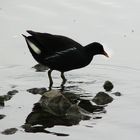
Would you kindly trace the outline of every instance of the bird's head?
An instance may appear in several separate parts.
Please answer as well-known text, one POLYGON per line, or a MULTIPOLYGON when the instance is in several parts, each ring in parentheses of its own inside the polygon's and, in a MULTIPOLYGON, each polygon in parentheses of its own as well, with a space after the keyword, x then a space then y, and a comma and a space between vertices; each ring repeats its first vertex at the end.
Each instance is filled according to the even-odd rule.
POLYGON ((88 52, 89 53, 93 55, 99 55, 97 54, 103 55, 107 57, 109 57, 109 56, 104 49, 102 44, 101 44, 97 42, 94 42, 90 44, 85 47, 88 52))

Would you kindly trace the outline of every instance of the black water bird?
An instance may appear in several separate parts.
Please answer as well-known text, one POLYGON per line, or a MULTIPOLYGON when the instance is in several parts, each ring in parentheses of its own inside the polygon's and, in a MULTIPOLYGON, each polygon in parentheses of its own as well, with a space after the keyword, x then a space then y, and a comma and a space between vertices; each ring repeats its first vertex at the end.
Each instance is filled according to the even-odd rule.
POLYGON ((27 43, 29 49, 32 55, 37 62, 48 67, 49 68, 48 75, 50 83, 50 87, 52 86, 53 82, 52 78, 51 77, 51 72, 54 70, 60 71, 61 73, 61 77, 63 80, 61 85, 63 86, 65 84, 66 80, 65 75, 64 77, 64 72, 69 71, 75 69, 81 68, 87 66, 91 61, 94 55, 99 55, 97 54, 106 55, 104 56, 108 57, 108 55, 104 50, 103 46, 99 43, 98 42, 94 42, 83 47, 82 45, 75 41, 67 37, 59 35, 55 35, 47 33, 33 32, 35 31, 28 30, 27 32, 31 35, 27 36, 23 35, 24 36, 27 43))

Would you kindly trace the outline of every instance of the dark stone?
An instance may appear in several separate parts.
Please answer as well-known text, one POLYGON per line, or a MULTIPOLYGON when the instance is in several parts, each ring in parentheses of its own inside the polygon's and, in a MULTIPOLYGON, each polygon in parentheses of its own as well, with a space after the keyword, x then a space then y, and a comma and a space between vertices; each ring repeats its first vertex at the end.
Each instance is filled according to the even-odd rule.
POLYGON ((112 90, 114 86, 113 86, 112 82, 108 81, 105 81, 104 85, 103 86, 106 91, 111 91, 112 90))
POLYGON ((119 92, 113 92, 115 93, 111 93, 116 96, 120 96, 123 95, 119 92))
POLYGON ((13 96, 11 95, 3 95, 4 99, 4 101, 6 101, 10 100, 13 96))
POLYGON ((71 104, 69 100, 63 95, 62 95, 60 91, 56 90, 53 90, 49 91, 44 94, 43 95, 41 98, 39 102, 41 105, 42 109, 57 116, 64 116, 66 113, 68 111, 66 110, 70 108, 71 104))
MULTIPOLYGON (((87 118, 88 115, 82 114, 82 109, 75 103, 70 102, 64 95, 61 91, 57 90, 52 90, 45 93, 44 93, 39 102, 35 104, 32 111, 28 116, 26 119, 26 121, 25 125, 31 125, 31 127, 35 126, 36 125, 41 125, 45 128, 50 127, 54 127, 52 126, 59 125, 70 126, 78 124, 82 119, 87 118)), ((27 128, 25 129, 28 129, 24 131, 26 131, 30 130, 27 128)), ((70 97, 70 95, 69 94, 69 99, 70 97)), ((71 97, 75 97, 73 96, 71 96, 71 97)))
POLYGON ((48 67, 41 64, 36 64, 36 65, 31 68, 33 68, 37 71, 35 72, 44 72, 49 69, 48 68, 48 67))
POLYGON ((88 116, 83 114, 82 113, 82 112, 77 104, 72 104, 68 110, 67 111, 65 115, 65 119, 69 122, 70 126, 72 125, 76 125, 77 124, 86 116, 88 116))
POLYGON ((16 128, 10 128, 8 129, 7 129, 2 132, 1 133, 5 135, 10 135, 14 134, 19 130, 16 128))
POLYGON ((97 93, 97 94, 93 99, 92 101, 96 103, 98 105, 104 105, 109 103, 113 101, 113 98, 106 93, 104 92, 101 92, 97 93))
POLYGON ((9 91, 7 94, 7 95, 11 95, 12 96, 16 94, 17 92, 18 94, 18 90, 11 90, 13 91, 9 91))
POLYGON ((80 95, 78 93, 78 95, 71 92, 62 92, 63 95, 73 104, 77 103, 80 99, 80 95))
POLYGON ((34 88, 26 90, 30 93, 34 94, 38 94, 43 95, 46 91, 47 93, 47 89, 45 88, 34 88))
POLYGON ((104 107, 102 107, 95 105, 92 104, 91 101, 87 100, 81 100, 79 104, 77 105, 79 106, 87 111, 91 113, 96 112, 98 112, 104 110, 104 107))
POLYGON ((11 91, 10 91, 5 95, 0 96, 0 106, 4 106, 4 101, 6 101, 10 100, 13 96, 14 95, 19 92, 17 90, 13 90, 11 91))
POLYGON ((4 100, 5 102, 4 96, 0 96, 0 106, 4 107, 3 106, 5 105, 4 100))
POLYGON ((4 118, 5 117, 7 116, 3 114, 0 114, 0 120, 4 118))
POLYGON ((40 110, 42 111, 36 112, 31 112, 28 116, 26 120, 26 123, 24 124, 30 124, 32 126, 37 125, 41 125, 45 127, 45 128, 48 127, 46 128, 52 127, 56 125, 59 125, 70 126, 78 124, 80 120, 77 114, 75 116, 70 114, 69 114, 62 116, 56 116, 48 112, 44 111, 40 110))

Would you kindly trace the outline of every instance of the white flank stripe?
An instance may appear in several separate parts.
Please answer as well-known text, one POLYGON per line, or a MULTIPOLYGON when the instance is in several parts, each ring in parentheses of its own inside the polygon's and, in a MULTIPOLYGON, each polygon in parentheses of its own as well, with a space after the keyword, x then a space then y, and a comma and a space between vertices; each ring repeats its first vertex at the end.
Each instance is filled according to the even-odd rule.
POLYGON ((36 54, 41 54, 41 50, 34 44, 30 41, 28 39, 27 41, 29 45, 36 54))
POLYGON ((57 54, 55 54, 44 59, 47 60, 53 58, 59 57, 63 55, 64 53, 68 53, 77 49, 74 47, 72 48, 61 51, 55 53, 57 54))

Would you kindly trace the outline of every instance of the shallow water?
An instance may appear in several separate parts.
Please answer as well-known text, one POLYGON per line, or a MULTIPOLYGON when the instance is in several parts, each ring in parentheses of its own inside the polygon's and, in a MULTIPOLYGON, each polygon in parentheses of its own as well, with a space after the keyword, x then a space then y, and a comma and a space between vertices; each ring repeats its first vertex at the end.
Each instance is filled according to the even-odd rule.
MULTIPOLYGON (((59 2, 56 0, 48 1, 50 0, 32 1, 33 0, 27 1, 15 0, 11 1, 5 0, 0 4, 0 27, 1 33, 0 44, 0 95, 6 94, 9 90, 16 89, 19 91, 12 99, 6 102, 6 106, 4 108, 0 108, 0 114, 4 114, 7 116, 4 119, 0 120, 0 132, 8 128, 15 127, 21 130, 11 136, 5 136, 0 133, 0 139, 24 139, 28 138, 33 139, 42 139, 46 138, 57 139, 88 139, 105 140, 112 139, 116 140, 121 139, 126 140, 139 139, 140 124, 139 119, 140 113, 139 108, 140 104, 139 100, 140 82, 140 66, 139 62, 140 58, 139 53, 139 36, 140 32, 139 27, 140 23, 139 14, 139 6, 140 2, 137 0, 130 1, 120 0, 75 0, 60 0, 59 2), (106 107, 106 113, 101 114, 102 119, 93 119, 86 121, 81 121, 79 125, 69 127, 63 126, 56 126, 47 130, 52 132, 59 133, 70 134, 66 137, 60 137, 50 134, 36 133, 38 134, 26 133, 19 127, 25 123, 25 119, 32 109, 34 103, 35 103, 40 99, 40 95, 33 95, 27 92, 26 89, 37 87, 48 87, 48 82, 47 73, 43 72, 36 72, 31 68, 35 63, 27 48, 24 40, 20 34, 25 32, 28 29, 32 29, 38 31, 48 32, 66 35, 78 41, 82 44, 85 45, 93 41, 98 41, 104 44, 105 48, 110 55, 109 59, 105 58, 102 56, 96 56, 91 64, 85 68, 68 72, 66 74, 68 81, 66 85, 67 89, 70 91, 85 95, 95 96, 97 92, 104 91, 102 86, 107 79, 113 82, 114 86, 113 92, 118 91, 122 93, 121 98, 110 94, 114 99, 114 101, 106 107)), ((56 89, 60 86, 61 82, 58 72, 53 72, 54 88, 56 89)))

